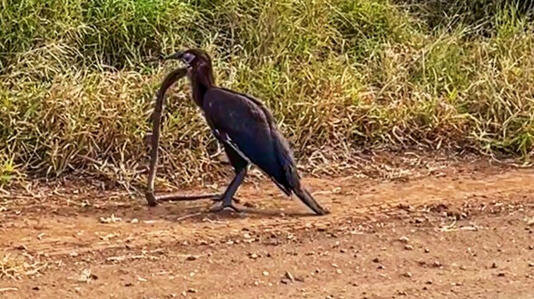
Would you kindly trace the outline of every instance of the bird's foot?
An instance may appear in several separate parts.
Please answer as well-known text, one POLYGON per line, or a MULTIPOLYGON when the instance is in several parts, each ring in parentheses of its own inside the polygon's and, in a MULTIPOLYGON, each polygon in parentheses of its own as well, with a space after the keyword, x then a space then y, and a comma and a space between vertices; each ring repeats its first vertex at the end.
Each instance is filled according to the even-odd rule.
POLYGON ((220 212, 227 208, 228 208, 238 213, 242 213, 244 210, 243 208, 239 207, 232 203, 226 204, 224 202, 221 204, 218 203, 211 207, 209 211, 215 213, 220 212))

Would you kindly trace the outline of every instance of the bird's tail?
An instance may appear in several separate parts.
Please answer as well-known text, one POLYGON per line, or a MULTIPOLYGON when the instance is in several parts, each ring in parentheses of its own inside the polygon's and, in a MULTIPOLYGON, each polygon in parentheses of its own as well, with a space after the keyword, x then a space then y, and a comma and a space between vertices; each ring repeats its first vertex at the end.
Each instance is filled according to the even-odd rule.
POLYGON ((294 188, 294 192, 297 197, 308 207, 314 212, 318 215, 324 215, 329 213, 329 211, 322 207, 320 205, 305 188, 299 186, 298 188, 294 188))

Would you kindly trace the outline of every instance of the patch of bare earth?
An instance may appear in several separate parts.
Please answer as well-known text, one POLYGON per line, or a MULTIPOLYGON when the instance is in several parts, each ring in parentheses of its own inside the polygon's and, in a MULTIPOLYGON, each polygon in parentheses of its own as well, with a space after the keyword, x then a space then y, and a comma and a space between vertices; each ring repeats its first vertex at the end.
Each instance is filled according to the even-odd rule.
POLYGON ((342 298, 414 297, 429 298, 473 298, 477 297, 534 298, 534 170, 495 166, 484 163, 465 164, 456 163, 418 177, 384 181, 353 176, 304 179, 317 199, 332 211, 331 215, 321 217, 308 216, 306 209, 295 200, 287 200, 271 182, 248 183, 239 190, 240 203, 248 206, 246 214, 227 212, 217 214, 207 213, 210 201, 166 203, 154 208, 147 208, 141 199, 119 192, 100 192, 92 187, 37 188, 30 193, 21 191, 0 198, 0 298, 50 297, 127 298, 161 298, 184 297, 209 298, 271 298, 275 297, 342 298))

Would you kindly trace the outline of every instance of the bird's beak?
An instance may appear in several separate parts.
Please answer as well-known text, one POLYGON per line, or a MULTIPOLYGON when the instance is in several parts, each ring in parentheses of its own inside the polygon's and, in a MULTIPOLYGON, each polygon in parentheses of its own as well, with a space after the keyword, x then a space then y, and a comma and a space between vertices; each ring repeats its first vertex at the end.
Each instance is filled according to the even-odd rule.
POLYGON ((181 60, 184 53, 184 51, 179 51, 164 58, 164 60, 174 59, 181 60))

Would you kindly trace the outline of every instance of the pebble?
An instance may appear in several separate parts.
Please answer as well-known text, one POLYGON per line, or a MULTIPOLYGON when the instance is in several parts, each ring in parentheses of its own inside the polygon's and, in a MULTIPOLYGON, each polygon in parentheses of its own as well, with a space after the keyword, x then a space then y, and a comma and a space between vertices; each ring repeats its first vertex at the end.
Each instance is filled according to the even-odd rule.
POLYGON ((417 261, 420 266, 423 266, 427 263, 423 260, 419 260, 417 261))
POLYGON ((381 262, 380 261, 378 257, 375 257, 372 261, 372 262, 377 263, 381 262))
POLYGON ((413 250, 413 246, 412 246, 408 244, 407 243, 404 247, 405 250, 413 250))
POLYGON ((399 291, 401 290, 397 291, 397 294, 403 296, 407 296, 408 295, 406 291, 399 291))
POLYGON ((401 275, 408 278, 410 278, 412 277, 412 274, 409 272, 406 272, 401 275))
POLYGON ((269 272, 268 271, 264 271, 262 272, 263 276, 269 276, 269 272))

